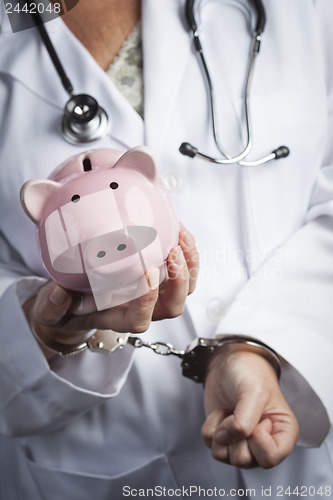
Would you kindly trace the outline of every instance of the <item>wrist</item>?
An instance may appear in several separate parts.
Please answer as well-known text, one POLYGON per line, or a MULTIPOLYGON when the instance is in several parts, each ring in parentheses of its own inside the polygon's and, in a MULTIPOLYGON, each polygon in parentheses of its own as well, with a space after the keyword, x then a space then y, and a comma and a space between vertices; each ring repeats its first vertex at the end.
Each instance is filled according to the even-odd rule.
POLYGON ((224 352, 225 354, 224 358, 233 356, 237 356, 237 352, 250 352, 254 355, 260 356, 264 359, 266 363, 270 363, 276 374, 277 378, 279 378, 282 363, 281 359, 275 351, 261 342, 248 337, 243 337, 235 335, 225 335, 225 336, 213 339, 203 338, 196 339, 189 345, 184 353, 182 363, 183 375, 199 383, 204 383, 208 368, 214 360, 216 356, 224 352))
POLYGON ((255 343, 249 343, 240 341, 233 343, 229 343, 216 350, 209 363, 207 369, 207 373, 217 365, 221 367, 235 363, 241 362, 245 364, 249 360, 257 364, 260 362, 261 367, 266 365, 275 376, 278 381, 281 369, 281 363, 275 355, 271 354, 270 350, 255 343))
POLYGON ((24 313, 31 332, 34 338, 41 350, 45 358, 49 361, 55 357, 56 357, 56 353, 48 348, 45 343, 42 339, 44 339, 44 335, 41 330, 42 326, 37 325, 37 323, 33 321, 32 317, 34 304, 35 304, 36 297, 33 297, 24 303, 22 307, 24 313))
POLYGON ((75 354, 86 349, 86 342, 82 339, 87 332, 86 331, 68 332, 50 325, 46 325, 36 320, 34 316, 34 308, 36 297, 28 300, 22 307, 31 332, 48 362, 59 355, 66 355, 75 354), (55 340, 60 337, 62 341, 55 340))

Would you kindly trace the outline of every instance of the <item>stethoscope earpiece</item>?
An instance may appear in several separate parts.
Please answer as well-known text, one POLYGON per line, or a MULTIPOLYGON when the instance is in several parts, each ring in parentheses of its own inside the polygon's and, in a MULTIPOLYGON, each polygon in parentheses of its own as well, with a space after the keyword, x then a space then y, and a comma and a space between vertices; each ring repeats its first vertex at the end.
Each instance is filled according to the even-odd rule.
POLYGON ((91 142, 101 138, 106 134, 109 127, 109 122, 107 114, 104 109, 100 107, 97 101, 91 96, 87 94, 79 94, 71 97, 66 104, 62 122, 62 131, 65 139, 69 142, 74 144, 91 142))

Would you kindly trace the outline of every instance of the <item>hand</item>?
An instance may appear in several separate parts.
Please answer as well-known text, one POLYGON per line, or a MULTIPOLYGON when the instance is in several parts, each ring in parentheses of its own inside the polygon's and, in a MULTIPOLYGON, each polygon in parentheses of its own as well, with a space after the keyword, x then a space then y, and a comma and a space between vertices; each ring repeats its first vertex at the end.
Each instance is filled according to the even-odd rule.
POLYGON ((206 378, 205 389, 205 409, 207 417, 202 429, 202 436, 207 446, 211 448, 213 457, 221 462, 244 468, 259 466, 266 468, 270 468, 278 464, 290 454, 298 439, 298 424, 296 419, 281 393, 276 373, 268 361, 258 354, 246 351, 246 346, 240 345, 235 349, 226 345, 212 362, 206 378))
MULTIPOLYGON (((142 333, 147 330, 152 320, 157 320, 176 317, 183 312, 187 295, 194 291, 198 272, 198 254, 193 237, 184 226, 180 224, 179 245, 172 249, 168 257, 167 264, 170 278, 161 290, 159 290, 159 269, 153 269, 148 272, 146 278, 150 286, 150 291, 146 294, 127 303, 101 311, 94 310, 86 314, 76 314, 72 312, 75 305, 81 298, 79 293, 67 290, 54 282, 50 282, 41 288, 37 296, 25 303, 23 308, 27 318, 34 328, 39 337, 47 343, 47 340, 54 340, 58 342, 72 344, 80 342, 87 331, 94 329, 110 329, 120 332, 142 333)), ((48 360, 54 357, 54 353, 40 346, 48 360)))

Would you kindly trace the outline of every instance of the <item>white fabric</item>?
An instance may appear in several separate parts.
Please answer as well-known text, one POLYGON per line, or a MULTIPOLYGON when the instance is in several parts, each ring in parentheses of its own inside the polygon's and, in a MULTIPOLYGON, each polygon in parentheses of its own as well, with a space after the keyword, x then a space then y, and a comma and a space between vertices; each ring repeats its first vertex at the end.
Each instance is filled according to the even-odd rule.
MULTIPOLYGON (((143 350, 134 353, 130 346, 108 358, 91 353, 46 363, 25 321, 20 306, 43 283, 37 277, 46 278, 37 247, 34 228, 21 209, 18 196, 20 187, 28 178, 47 177, 52 169, 67 157, 88 147, 68 145, 61 137, 60 122, 67 97, 35 29, 13 35, 1 2, 0 101, 0 211, 1 215, 0 388, 0 498, 32 500, 65 498, 76 500, 122 498, 126 484, 136 488, 199 486, 203 488, 255 488, 258 498, 262 488, 274 487, 271 498, 277 497, 277 486, 333 486, 332 437, 329 428, 333 417, 332 378, 333 279, 332 184, 333 33, 330 26, 333 13, 332 0, 266 0, 267 26, 260 55, 257 61, 251 102, 255 142, 250 158, 256 158, 286 143, 292 152, 287 159, 253 169, 218 166, 180 156, 177 148, 186 140, 215 155, 204 83, 184 25, 183 1, 143 0, 142 28, 143 37, 145 101, 144 122, 101 69, 59 19, 45 25, 78 93, 89 93, 97 98, 112 119, 109 135, 93 146, 125 148, 146 143, 159 159, 162 179, 177 175, 181 181, 172 196, 180 219, 194 234, 201 256, 201 269, 197 291, 189 299, 183 317, 153 324, 146 337, 169 342, 182 349, 196 336, 208 337, 232 332, 253 336, 273 347, 289 362, 281 377, 285 395, 300 419, 301 444, 319 447, 315 449, 297 447, 287 460, 271 471, 239 471, 214 461, 201 441, 200 428, 203 421, 202 388, 181 376, 178 359, 159 358, 143 350)), ((250 4, 244 0, 205 0, 196 5, 201 36, 217 95, 220 133, 226 148, 233 154, 241 149, 244 133, 241 129, 243 105, 241 96, 249 46, 250 4)))

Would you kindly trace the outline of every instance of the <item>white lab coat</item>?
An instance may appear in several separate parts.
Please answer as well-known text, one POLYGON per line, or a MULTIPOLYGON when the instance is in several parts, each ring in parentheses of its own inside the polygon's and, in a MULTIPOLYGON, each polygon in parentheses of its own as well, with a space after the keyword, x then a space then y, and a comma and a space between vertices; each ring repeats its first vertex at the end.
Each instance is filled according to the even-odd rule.
MULTIPOLYGON (((198 488, 254 488, 256 498, 271 487, 271 499, 281 496, 277 486, 332 487, 333 469, 332 437, 329 430, 333 415, 332 379, 333 279, 333 36, 331 28, 333 9, 332 0, 266 0, 267 26, 256 68, 251 101, 255 144, 250 158, 258 158, 284 143, 292 150, 289 158, 256 168, 223 167, 183 157, 178 152, 179 144, 185 140, 218 157, 213 143, 204 84, 184 23, 183 0, 143 0, 143 39, 145 82, 145 118, 144 122, 119 93, 103 71, 58 18, 46 26, 77 93, 89 93, 97 98, 111 118, 110 134, 92 146, 126 148, 144 143, 151 147, 160 162, 161 176, 170 188, 178 216, 194 234, 201 256, 201 270, 197 290, 188 300, 186 310, 182 317, 153 324, 146 336, 152 340, 168 341, 183 349, 196 335, 209 337, 227 333, 250 335, 267 343, 289 362, 283 369, 281 383, 286 396, 299 419, 301 429, 300 444, 315 448, 297 447, 289 458, 272 470, 240 471, 214 461, 201 441, 200 429, 204 419, 202 387, 182 377, 178 359, 162 358, 128 346, 108 357, 88 352, 46 364, 25 320, 20 305, 34 294, 47 275, 41 265, 33 226, 20 208, 18 195, 20 187, 28 178, 47 177, 51 170, 67 157, 88 147, 68 145, 60 135, 60 121, 67 97, 35 29, 13 35, 1 2, 0 101, 1 118, 0 129, 1 296, 0 307, 0 500, 60 500, 118 499, 141 488, 165 487, 184 497, 201 498, 198 488)), ((249 29, 251 6, 246 0, 205 0, 196 5, 199 28, 217 95, 220 134, 229 152, 238 153, 245 137, 240 125, 243 114, 242 90, 250 41, 249 29)))

